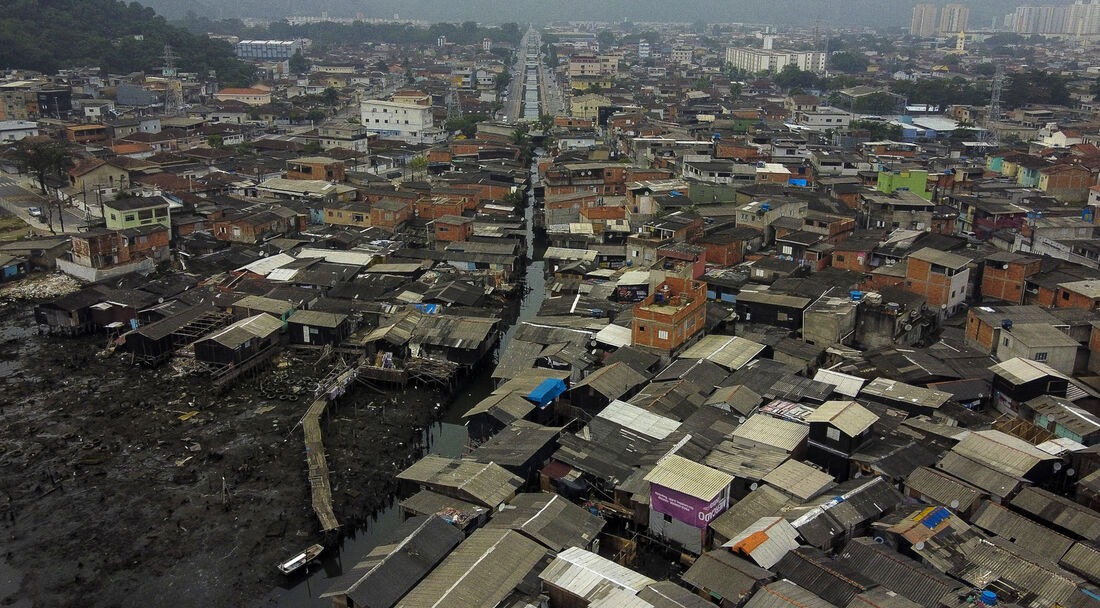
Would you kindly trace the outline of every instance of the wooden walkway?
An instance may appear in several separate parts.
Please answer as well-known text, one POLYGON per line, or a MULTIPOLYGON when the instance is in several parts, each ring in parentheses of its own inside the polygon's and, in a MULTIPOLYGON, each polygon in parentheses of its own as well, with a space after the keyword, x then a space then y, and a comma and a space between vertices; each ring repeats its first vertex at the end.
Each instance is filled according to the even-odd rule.
POLYGON ((332 497, 328 466, 321 434, 320 422, 325 409, 329 401, 338 397, 344 393, 348 385, 357 377, 359 370, 358 365, 335 374, 331 382, 323 384, 315 400, 307 410, 302 420, 312 499, 312 506, 319 519, 323 531, 328 532, 340 527, 333 510, 332 497))
POLYGON ((303 419, 304 437, 312 495, 312 505, 320 521, 323 530, 327 532, 337 529, 339 525, 333 510, 331 488, 328 468, 321 436, 320 420, 329 400, 327 395, 322 395, 311 404, 303 419))

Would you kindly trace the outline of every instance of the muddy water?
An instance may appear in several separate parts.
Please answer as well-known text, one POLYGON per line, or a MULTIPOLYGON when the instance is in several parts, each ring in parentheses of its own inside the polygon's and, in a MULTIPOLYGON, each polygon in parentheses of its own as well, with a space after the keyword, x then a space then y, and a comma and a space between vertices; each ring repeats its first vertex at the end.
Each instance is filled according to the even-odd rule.
MULTIPOLYGON (((500 347, 493 355, 494 361, 478 367, 463 388, 459 390, 441 413, 439 421, 424 431, 420 442, 426 452, 449 457, 462 457, 468 450, 468 433, 461 416, 490 393, 495 388, 491 376, 496 360, 514 334, 519 322, 536 317, 545 295, 545 263, 540 259, 546 248, 545 242, 534 235, 531 229, 534 198, 531 193, 525 212, 528 227, 527 248, 529 259, 525 279, 525 289, 517 310, 513 308, 506 315, 512 322, 502 337, 500 347)), ((408 495, 402 494, 392 497, 388 506, 376 514, 367 525, 347 531, 337 546, 329 549, 320 563, 312 565, 307 573, 288 579, 284 585, 272 591, 264 605, 284 608, 311 607, 326 607, 331 605, 331 599, 319 599, 320 595, 328 591, 336 578, 362 560, 377 543, 401 524, 403 520, 398 503, 408 495)))

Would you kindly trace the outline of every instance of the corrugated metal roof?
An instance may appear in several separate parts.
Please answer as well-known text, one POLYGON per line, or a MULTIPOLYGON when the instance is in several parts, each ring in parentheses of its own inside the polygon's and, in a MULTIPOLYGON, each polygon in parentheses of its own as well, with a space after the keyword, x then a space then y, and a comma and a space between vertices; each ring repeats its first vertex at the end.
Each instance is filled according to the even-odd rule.
POLYGON ((827 401, 803 419, 808 423, 818 422, 826 423, 835 427, 851 437, 855 437, 869 428, 878 420, 878 416, 854 401, 827 401))
POLYGON ((936 390, 918 387, 880 376, 862 388, 861 394, 899 402, 906 403, 928 408, 938 408, 951 399, 951 394, 936 390))
POLYGON ((920 493, 923 501, 942 505, 955 509, 968 509, 981 495, 981 491, 974 487, 945 473, 926 467, 919 467, 905 480, 905 486, 920 493))
POLYGON ((429 454, 397 475, 397 478, 458 492, 487 507, 494 508, 508 499, 523 485, 523 480, 494 463, 483 464, 472 460, 450 458, 429 454))
POLYGON ((995 430, 973 431, 951 450, 976 461, 984 463, 1013 477, 1024 477, 1043 461, 1053 460, 1057 458, 1044 452, 1027 442, 1014 436, 995 430))
POLYGON ((617 362, 588 374, 585 378, 573 385, 570 390, 587 387, 612 400, 617 399, 636 387, 646 382, 647 377, 624 363, 617 362))
POLYGON ((1068 499, 1038 488, 1026 487, 1010 502, 1011 506, 1050 522, 1087 540, 1100 541, 1100 513, 1068 499))
POLYGON ((831 475, 798 461, 792 460, 788 460, 762 478, 763 482, 771 485, 803 501, 808 500, 834 486, 835 483, 831 475))
POLYGON ((653 439, 662 440, 680 426, 680 422, 653 413, 623 401, 615 400, 601 411, 597 416, 642 434, 653 439))
POLYGON ((229 348, 234 348, 253 338, 266 338, 282 329, 282 321, 265 313, 261 313, 236 322, 201 339, 204 340, 211 340, 229 348))
POLYGON ((854 597, 845 608, 919 608, 920 605, 889 589, 880 586, 864 592, 854 597))
POLYGON ((618 348, 632 344, 632 332, 631 328, 613 324, 609 324, 594 335, 598 342, 618 348))
POLYGON ((654 608, 652 604, 638 597, 633 591, 611 587, 605 587, 594 593, 588 608, 654 608))
POLYGON ((595 553, 575 547, 569 547, 559 553, 550 564, 539 576, 542 580, 575 596, 591 600, 597 592, 610 587, 629 590, 635 594, 646 586, 657 581, 622 566, 595 553))
POLYGON ((811 590, 824 599, 838 606, 845 606, 857 595, 876 586, 876 583, 847 562, 830 558, 820 549, 813 547, 798 547, 787 552, 773 568, 777 574, 797 584, 801 587, 811 590))
POLYGON ((735 605, 744 597, 750 594, 758 583, 769 581, 775 577, 774 573, 758 566, 724 548, 703 553, 682 576, 682 580, 700 590, 719 595, 735 605))
POLYGON ((678 455, 672 454, 662 459, 644 478, 647 481, 709 502, 724 491, 733 482, 733 476, 696 462, 689 460, 678 455))
POLYGON ((679 359, 706 359, 723 367, 730 370, 738 370, 761 353, 766 347, 762 344, 740 337, 710 334, 703 337, 679 355, 679 359))
POLYGON ((284 253, 280 253, 275 255, 262 258, 235 270, 238 272, 246 271, 263 276, 267 276, 270 272, 285 265, 295 261, 294 257, 284 253))
POLYGON ((1025 551, 998 537, 987 539, 973 538, 963 543, 960 550, 968 562, 954 573, 961 579, 978 588, 984 588, 998 580, 1010 584, 1021 597, 1018 603, 1036 608, 1057 605, 1067 606, 1080 592, 1078 587, 1086 582, 1079 577, 1059 567, 1050 561, 1025 551))
POLYGON ((782 517, 775 516, 761 518, 722 545, 733 551, 748 555, 755 563, 764 568, 770 568, 784 557, 787 552, 798 547, 798 531, 782 517))
POLYGON ((1060 560, 1074 543, 1073 540, 991 501, 984 500, 971 520, 973 524, 1008 541, 1015 543, 1039 555, 1055 561, 1060 560))
POLYGON ((948 593, 962 585, 946 575, 898 553, 891 547, 877 543, 871 538, 864 537, 853 539, 840 556, 870 578, 887 588, 926 608, 933 608, 939 605, 939 601, 948 593))
POLYGON ((493 530, 479 529, 460 545, 435 569, 397 604, 395 608, 494 608, 509 595, 547 556, 547 550, 542 545, 512 530, 493 530))
POLYGON ((506 528, 520 531, 555 551, 560 551, 571 546, 588 546, 595 539, 606 523, 604 519, 556 494, 538 493, 524 493, 518 495, 494 515, 485 527, 490 529, 499 528, 506 528))
POLYGON ((787 580, 780 580, 763 586, 749 599, 744 608, 835 608, 835 606, 816 595, 787 580))
POLYGON ((703 461, 707 465, 727 473, 742 480, 761 480, 789 457, 789 453, 785 450, 771 446, 761 445, 741 439, 733 438, 721 442, 708 453, 703 461))
POLYGON ((694 594, 682 587, 670 581, 662 581, 648 586, 638 593, 638 597, 648 602, 655 608, 712 608, 713 604, 694 594))
POLYGON ((792 451, 802 443, 808 435, 809 427, 803 424, 778 419, 762 414, 755 414, 748 419, 734 431, 733 436, 751 441, 792 451))
POLYGON ((1043 363, 1017 357, 1001 362, 989 367, 994 373, 1017 385, 1024 384, 1048 376, 1064 379, 1068 379, 1065 375, 1043 363))
POLYGON ((995 496, 1004 498, 1013 495, 1025 481, 999 471, 985 464, 962 455, 951 450, 936 464, 937 468, 947 473, 995 496))
POLYGON ((833 385, 836 393, 849 397, 856 397, 866 381, 865 379, 835 371, 824 369, 818 369, 813 378, 816 381, 833 385))
POLYGON ((1076 542, 1058 562, 1061 566, 1086 578, 1093 583, 1100 583, 1100 548, 1093 544, 1085 542, 1076 542))
POLYGON ((732 505, 710 523, 710 528, 723 537, 729 539, 738 535, 761 518, 779 514, 783 508, 791 503, 790 497, 770 486, 765 485, 759 487, 737 502, 732 505))

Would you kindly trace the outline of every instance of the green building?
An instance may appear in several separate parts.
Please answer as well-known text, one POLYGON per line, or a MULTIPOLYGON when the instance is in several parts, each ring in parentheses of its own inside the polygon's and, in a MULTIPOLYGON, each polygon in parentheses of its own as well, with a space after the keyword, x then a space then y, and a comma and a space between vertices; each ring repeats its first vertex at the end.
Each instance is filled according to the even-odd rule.
POLYGON ((924 170, 907 170, 905 171, 879 171, 877 181, 877 190, 888 194, 900 190, 907 190, 927 200, 931 200, 932 194, 927 188, 928 171, 924 170))
POLYGON ((152 197, 133 197, 120 199, 103 203, 104 218, 108 229, 119 230, 145 226, 158 223, 170 229, 169 202, 161 196, 152 197))

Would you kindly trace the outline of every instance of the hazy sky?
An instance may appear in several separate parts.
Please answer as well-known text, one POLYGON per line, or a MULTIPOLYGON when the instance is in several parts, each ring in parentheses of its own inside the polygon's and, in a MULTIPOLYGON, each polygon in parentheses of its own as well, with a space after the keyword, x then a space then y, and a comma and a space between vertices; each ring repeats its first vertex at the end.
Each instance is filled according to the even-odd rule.
MULTIPOLYGON (((565 19, 582 20, 684 21, 797 23, 806 24, 819 20, 826 26, 859 25, 901 26, 909 23, 912 7, 918 0, 599 0, 315 0, 309 3, 298 0, 237 0, 230 2, 211 0, 140 0, 170 18, 180 16, 189 10, 215 18, 238 17, 279 18, 290 15, 317 15, 326 10, 331 16, 351 17, 361 12, 367 18, 390 17, 397 12, 404 18, 438 21, 476 20, 486 22, 516 21, 523 22, 540 22, 565 19)), ((993 17, 999 18, 1023 3, 1019 0, 978 0, 964 3, 972 8, 970 27, 989 27, 993 17)))

